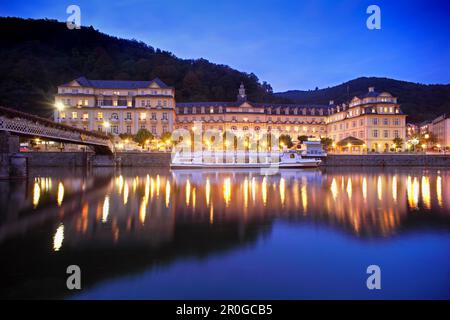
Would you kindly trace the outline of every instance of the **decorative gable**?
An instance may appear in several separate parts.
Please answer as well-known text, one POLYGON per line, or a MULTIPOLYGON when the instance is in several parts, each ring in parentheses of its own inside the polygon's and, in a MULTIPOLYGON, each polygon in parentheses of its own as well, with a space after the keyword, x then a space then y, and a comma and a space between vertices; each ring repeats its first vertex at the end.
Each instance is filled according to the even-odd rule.
POLYGON ((156 89, 162 88, 154 81, 149 85, 149 88, 156 89))

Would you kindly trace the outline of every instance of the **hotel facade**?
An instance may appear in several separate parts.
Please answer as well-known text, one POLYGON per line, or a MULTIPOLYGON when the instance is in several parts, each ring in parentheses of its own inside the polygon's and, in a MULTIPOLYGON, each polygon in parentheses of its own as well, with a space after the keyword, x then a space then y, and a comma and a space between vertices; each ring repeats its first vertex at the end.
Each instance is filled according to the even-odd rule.
POLYGON ((174 131, 175 115, 175 89, 168 86, 159 79, 155 79, 151 81, 115 81, 91 80, 81 77, 58 87, 58 92, 55 98, 55 104, 57 108, 54 114, 54 121, 77 127, 84 130, 106 132, 114 134, 136 134, 139 129, 146 129, 156 136, 159 136, 166 132, 174 131))
POLYGON ((382 152, 392 150, 394 138, 406 139, 406 115, 402 113, 396 97, 386 92, 379 93, 373 88, 369 88, 368 93, 361 97, 355 97, 348 103, 336 105, 331 101, 329 105, 315 105, 256 103, 248 101, 244 86, 240 86, 236 102, 209 102, 175 103, 175 89, 156 79, 149 81, 123 81, 91 80, 81 77, 58 87, 58 93, 55 98, 57 109, 54 114, 55 121, 63 123, 87 130, 105 131, 115 134, 136 134, 139 129, 146 129, 156 136, 178 129, 186 129, 191 131, 212 129, 240 133, 261 133, 273 131, 291 136, 294 141, 300 136, 307 136, 311 138, 330 138, 337 143, 349 137, 360 143, 351 147, 353 152, 363 150, 382 152))
POLYGON ((449 149, 450 147, 450 116, 449 114, 445 114, 435 119, 431 122, 430 132, 435 135, 438 145, 442 148, 449 149))

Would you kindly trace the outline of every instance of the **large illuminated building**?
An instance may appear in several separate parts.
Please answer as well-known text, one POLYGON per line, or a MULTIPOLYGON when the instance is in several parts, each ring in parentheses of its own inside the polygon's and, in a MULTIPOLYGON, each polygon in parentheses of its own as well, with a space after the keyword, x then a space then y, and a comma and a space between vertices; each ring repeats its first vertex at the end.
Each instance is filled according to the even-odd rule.
POLYGON ((247 132, 260 132, 277 131, 282 134, 290 134, 295 140, 298 136, 303 135, 314 137, 326 137, 326 123, 328 111, 328 106, 319 105, 315 106, 302 106, 291 104, 278 104, 254 103, 247 100, 244 86, 242 84, 236 101, 232 102, 209 102, 177 103, 176 108, 176 127, 195 131, 199 125, 205 130, 213 129, 244 134, 247 132))
POLYGON ((331 105, 329 111, 327 119, 327 136, 337 142, 349 137, 353 137, 365 142, 360 146, 348 146, 352 149, 358 148, 376 152, 387 152, 393 149, 404 149, 406 145, 398 146, 394 145, 393 141, 396 137, 405 141, 406 135, 406 115, 402 113, 400 106, 397 102, 397 98, 386 92, 379 93, 375 91, 375 87, 370 87, 366 95, 359 97, 355 97, 348 103, 344 103, 340 105, 331 105))
POLYGON ((353 144, 343 145, 340 149, 348 151, 369 151, 384 152, 400 147, 393 144, 394 138, 406 139, 406 115, 402 113, 396 97, 386 92, 378 93, 371 87, 366 95, 354 98, 349 102, 336 106, 332 100, 329 105, 316 105, 257 103, 248 101, 244 85, 240 86, 236 101, 228 102, 201 102, 175 103, 175 90, 158 79, 150 81, 120 81, 90 80, 83 77, 57 87, 55 121, 64 123, 87 130, 107 131, 114 134, 126 133, 135 134, 140 129, 147 129, 156 136, 160 136, 165 132, 171 132, 175 129, 182 129, 204 131, 211 129, 239 134, 275 132, 290 135, 294 141, 300 136, 307 136, 311 138, 330 138, 337 144, 351 137, 353 144))
POLYGON ((175 89, 168 86, 159 79, 148 81, 88 80, 84 76, 59 86, 55 101, 57 109, 54 115, 55 121, 90 131, 101 131, 116 134, 136 134, 139 129, 146 129, 156 136, 159 136, 166 132, 172 132, 174 128, 175 114, 175 89))
POLYGON ((433 120, 431 124, 430 132, 434 134, 437 142, 440 147, 447 150, 450 149, 450 118, 449 114, 444 114, 433 120))

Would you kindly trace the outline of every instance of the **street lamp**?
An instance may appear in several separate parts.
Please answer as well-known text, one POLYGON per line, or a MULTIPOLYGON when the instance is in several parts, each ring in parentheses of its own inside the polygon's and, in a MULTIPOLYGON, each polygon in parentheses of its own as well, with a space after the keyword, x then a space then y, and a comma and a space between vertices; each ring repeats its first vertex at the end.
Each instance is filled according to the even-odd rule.
POLYGON ((419 140, 416 138, 414 138, 410 141, 413 146, 413 150, 415 151, 415 147, 419 144, 419 140))
POLYGON ((55 103, 55 108, 58 109, 56 110, 60 112, 64 110, 65 109, 65 105, 60 101, 59 101, 55 103))
POLYGON ((108 129, 109 129, 111 125, 110 124, 108 121, 106 121, 103 123, 103 127, 105 128, 106 133, 108 133, 108 129))

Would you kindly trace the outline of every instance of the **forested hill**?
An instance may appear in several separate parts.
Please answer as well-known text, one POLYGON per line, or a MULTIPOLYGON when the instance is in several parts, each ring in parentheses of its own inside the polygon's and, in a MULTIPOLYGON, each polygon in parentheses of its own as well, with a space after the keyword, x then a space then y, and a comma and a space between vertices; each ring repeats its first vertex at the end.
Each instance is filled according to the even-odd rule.
POLYGON ((228 101, 236 99, 237 89, 242 81, 245 84, 249 98, 253 101, 274 101, 271 87, 266 83, 260 83, 256 75, 241 72, 224 65, 213 64, 204 59, 192 60, 181 60, 169 52, 154 48, 142 42, 121 39, 104 34, 91 27, 83 27, 79 30, 69 30, 64 23, 51 20, 38 20, 0 17, 0 105, 11 107, 42 115, 51 115, 52 105, 57 86, 83 75, 90 79, 148 80, 157 77, 177 89, 177 101, 205 101, 209 100, 228 101))
POLYGON ((413 122, 418 122, 426 120, 430 120, 444 113, 450 113, 450 85, 427 85, 385 78, 367 77, 361 77, 336 86, 327 88, 307 91, 294 90, 275 94, 276 96, 286 98, 297 103, 308 103, 327 104, 331 99, 338 103, 345 102, 354 96, 358 96, 367 93, 368 87, 373 86, 379 92, 385 91, 389 92, 398 98, 403 111, 408 115, 408 121, 413 122))
POLYGON ((257 102, 293 102, 310 104, 327 104, 329 100, 334 100, 338 103, 345 101, 354 96, 366 93, 369 86, 375 86, 377 91, 387 91, 398 97, 403 109, 409 116, 409 121, 420 121, 433 118, 443 113, 450 112, 450 85, 425 85, 383 78, 359 78, 337 86, 313 91, 291 91, 274 94, 269 84, 260 82, 254 74, 241 72, 224 65, 213 64, 204 59, 186 60, 178 58, 169 52, 154 48, 147 44, 134 40, 121 39, 104 34, 91 27, 84 27, 79 30, 69 30, 64 23, 53 20, 38 20, 0 17, 0 105, 10 107, 45 116, 51 115, 57 86, 83 75, 91 79, 149 80, 158 77, 169 85, 176 87, 176 98, 178 102, 201 101, 232 101, 236 98, 237 90, 241 82, 245 83, 249 100, 257 102))

